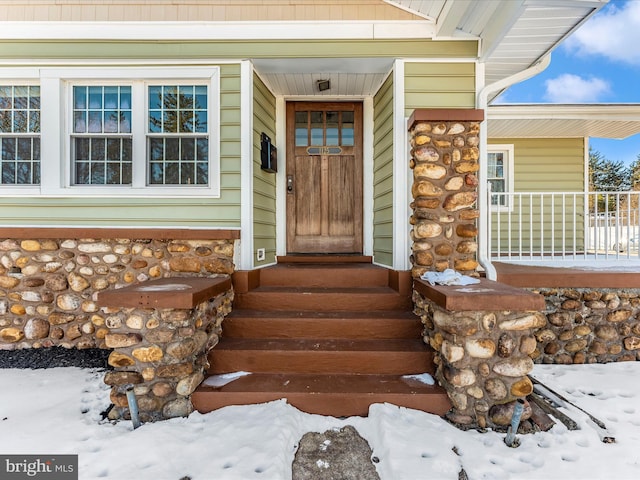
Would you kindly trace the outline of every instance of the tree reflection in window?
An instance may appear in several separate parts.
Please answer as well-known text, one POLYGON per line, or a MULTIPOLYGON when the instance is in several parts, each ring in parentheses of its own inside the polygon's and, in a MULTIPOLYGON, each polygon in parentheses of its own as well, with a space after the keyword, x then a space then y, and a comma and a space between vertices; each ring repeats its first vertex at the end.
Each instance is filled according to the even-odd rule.
POLYGON ((148 87, 148 142, 149 184, 158 185, 206 185, 209 181, 208 159, 209 155, 208 134, 208 96, 207 87, 203 85, 153 85, 148 87))

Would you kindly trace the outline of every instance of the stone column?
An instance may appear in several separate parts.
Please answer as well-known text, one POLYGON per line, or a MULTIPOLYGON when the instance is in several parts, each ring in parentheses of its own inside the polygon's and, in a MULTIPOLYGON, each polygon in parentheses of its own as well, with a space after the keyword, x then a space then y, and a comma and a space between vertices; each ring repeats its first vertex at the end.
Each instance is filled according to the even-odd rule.
POLYGON ((100 297, 106 316, 106 325, 109 330, 105 337, 106 346, 113 349, 107 362, 115 369, 105 375, 104 382, 112 387, 110 398, 114 405, 109 415, 110 419, 131 418, 126 395, 127 388, 133 387, 139 407, 141 421, 146 422, 188 415, 193 408, 189 397, 202 381, 208 364, 207 353, 218 343, 222 321, 231 310, 233 294, 229 278, 171 278, 102 293, 100 297))
POLYGON ((480 110, 435 110, 422 109, 414 111, 409 121, 409 129, 412 159, 410 166, 413 171, 414 182, 412 189, 413 201, 411 205, 413 212, 410 221, 412 225, 412 276, 417 279, 426 271, 441 271, 451 268, 469 275, 476 275, 477 229, 475 220, 479 215, 476 205, 478 180, 476 173, 479 169, 479 131, 484 112, 480 110))

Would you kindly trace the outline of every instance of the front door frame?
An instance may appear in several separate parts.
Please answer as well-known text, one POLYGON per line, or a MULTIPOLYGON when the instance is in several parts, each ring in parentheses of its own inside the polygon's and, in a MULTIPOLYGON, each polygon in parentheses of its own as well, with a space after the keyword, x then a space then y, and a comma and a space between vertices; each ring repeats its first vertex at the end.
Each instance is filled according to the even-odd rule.
POLYGON ((362 154, 363 167, 362 171, 363 183, 362 188, 363 194, 362 249, 364 255, 373 255, 373 123, 373 97, 346 97, 342 98, 324 97, 292 97, 278 96, 276 100, 276 132, 278 155, 278 171, 276 175, 277 188, 276 193, 276 255, 281 256, 287 255, 286 204, 286 159, 287 155, 286 146, 287 142, 286 135, 286 104, 290 101, 303 101, 308 102, 317 101, 322 103, 336 101, 362 102, 363 109, 362 114, 363 137, 362 154))

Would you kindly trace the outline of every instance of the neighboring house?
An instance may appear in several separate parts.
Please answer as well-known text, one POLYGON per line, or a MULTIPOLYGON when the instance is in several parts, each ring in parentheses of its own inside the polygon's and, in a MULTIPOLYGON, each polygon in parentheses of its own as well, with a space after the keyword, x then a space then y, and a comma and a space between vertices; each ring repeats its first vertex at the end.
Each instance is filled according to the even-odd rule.
POLYGON ((510 104, 490 106, 488 110, 488 179, 495 194, 490 202, 492 243, 491 250, 495 257, 544 261, 563 257, 592 259, 597 252, 602 259, 611 259, 620 253, 631 254, 638 234, 638 207, 637 192, 589 192, 589 137, 623 139, 640 132, 640 106, 633 104, 603 104, 581 105, 545 104, 510 104), (603 200, 604 195, 610 198, 609 202, 603 200), (632 250, 625 248, 630 241, 632 250))

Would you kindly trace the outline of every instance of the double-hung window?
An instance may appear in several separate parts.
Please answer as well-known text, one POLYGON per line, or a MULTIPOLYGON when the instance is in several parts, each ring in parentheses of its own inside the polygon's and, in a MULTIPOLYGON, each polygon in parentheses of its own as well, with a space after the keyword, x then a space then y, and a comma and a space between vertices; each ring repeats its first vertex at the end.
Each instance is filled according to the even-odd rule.
POLYGON ((219 161, 219 67, 168 66, 164 67, 70 67, 39 68, 32 86, 26 83, 0 84, 0 139, 2 145, 0 193, 61 196, 168 197, 199 196, 216 197, 220 194, 219 161))
POLYGON ((513 145, 488 145, 487 156, 488 181, 491 187, 492 196, 491 199, 491 204, 493 208, 510 208, 511 203, 508 193, 513 192, 513 163, 514 149, 513 145))
POLYGON ((38 85, 0 84, 0 141, 1 147, 0 166, 0 186, 5 187, 33 186, 40 184, 40 163, 41 159, 40 136, 40 89, 38 85))

